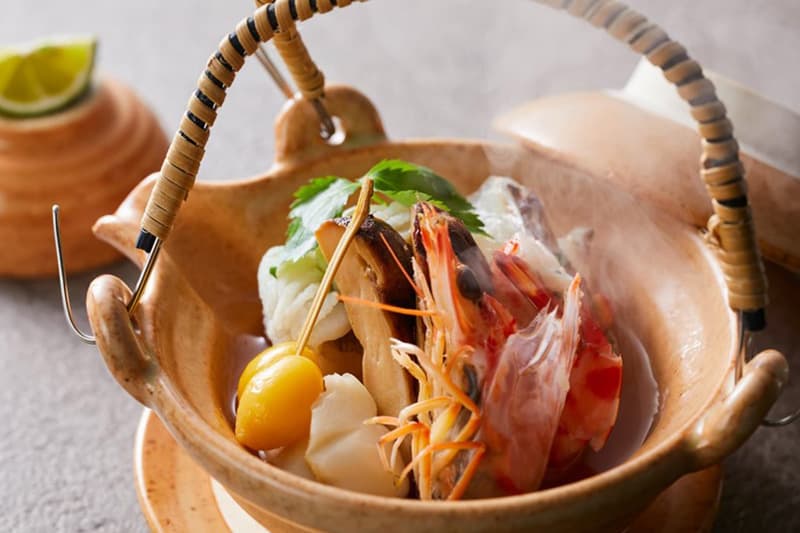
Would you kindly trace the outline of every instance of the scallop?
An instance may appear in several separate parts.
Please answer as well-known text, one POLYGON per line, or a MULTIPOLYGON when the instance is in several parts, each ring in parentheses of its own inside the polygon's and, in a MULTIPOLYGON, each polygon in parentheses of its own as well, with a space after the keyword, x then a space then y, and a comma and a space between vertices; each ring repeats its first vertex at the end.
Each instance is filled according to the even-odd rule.
POLYGON ((318 481, 341 488, 374 495, 401 497, 407 496, 409 488, 408 479, 396 484, 402 467, 397 463, 392 471, 386 470, 381 462, 377 447, 379 439, 388 432, 384 426, 364 423, 378 414, 376 403, 364 385, 350 374, 331 374, 324 378, 325 392, 319 397, 312 410, 310 435, 305 455, 306 463, 318 481))

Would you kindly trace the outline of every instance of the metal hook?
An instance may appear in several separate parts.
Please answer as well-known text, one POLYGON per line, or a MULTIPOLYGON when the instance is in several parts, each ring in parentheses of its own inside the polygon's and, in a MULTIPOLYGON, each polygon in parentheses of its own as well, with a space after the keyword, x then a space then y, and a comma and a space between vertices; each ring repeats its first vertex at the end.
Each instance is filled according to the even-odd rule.
MULTIPOLYGON (((60 208, 57 204, 52 206, 52 217, 54 238, 58 267, 59 281, 62 301, 62 305, 67 322, 74 334, 82 341, 88 344, 96 345, 96 338, 92 335, 82 332, 75 323, 69 295, 68 283, 64 263, 60 227, 60 208)), ((162 242, 160 239, 155 239, 151 251, 148 255, 135 287, 130 300, 127 305, 128 314, 132 317, 139 303, 160 251, 162 242)))
POLYGON ((54 238, 58 267, 59 280, 63 310, 68 324, 75 335, 84 343, 92 345, 96 344, 95 336, 82 332, 75 323, 69 295, 67 277, 65 272, 61 239, 59 213, 60 207, 57 204, 52 206, 52 217, 54 238))
POLYGON ((794 412, 781 418, 777 419, 766 418, 762 421, 762 425, 769 427, 780 427, 788 425, 799 419, 800 419, 800 408, 794 412))
MULTIPOLYGON (((294 96, 294 92, 275 64, 270 59, 265 47, 260 44, 255 53, 256 58, 272 78, 275 83, 287 99, 291 100, 294 96)), ((336 128, 332 118, 325 107, 321 99, 316 98, 310 101, 320 119, 320 134, 323 139, 327 140, 331 139, 336 132, 336 128)))
MULTIPOLYGON (((751 345, 752 333, 747 332, 741 327, 739 342, 739 350, 740 356, 736 371, 736 380, 741 379, 744 359, 748 359, 747 354, 751 345)), ((793 412, 780 418, 775 419, 766 417, 761 421, 761 425, 767 427, 779 427, 786 426, 800 419, 800 408, 793 412)), ((740 325, 743 317, 740 312, 740 325)))
POLYGON ((259 62, 272 78, 275 83, 287 99, 292 99, 294 95, 292 88, 283 76, 275 64, 271 61, 265 48, 263 45, 259 45, 255 53, 255 55, 259 62))
POLYGON ((144 289, 151 274, 157 258, 161 249, 162 239, 156 238, 153 243, 151 250, 147 257, 135 287, 132 293, 131 299, 127 305, 128 313, 132 318, 144 292, 144 289))

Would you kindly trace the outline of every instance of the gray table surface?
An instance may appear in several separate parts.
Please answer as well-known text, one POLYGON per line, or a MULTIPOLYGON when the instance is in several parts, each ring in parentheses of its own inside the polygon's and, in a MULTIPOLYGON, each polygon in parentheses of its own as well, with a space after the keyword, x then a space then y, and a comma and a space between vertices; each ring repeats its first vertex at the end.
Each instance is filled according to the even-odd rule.
MULTIPOLYGON (((373 2, 308 22, 303 28, 309 46, 330 80, 352 83, 374 99, 392 137, 427 136, 487 137, 492 116, 528 99, 569 90, 621 87, 638 59, 603 34, 526 0, 497 1, 503 12, 485 9, 496 2, 408 0, 373 2)), ((27 282, 0 280, 0 451, 0 531, 145 531, 146 525, 139 510, 133 485, 132 454, 134 432, 142 409, 113 382, 94 348, 83 345, 68 332, 61 314, 57 285, 53 280, 27 282)), ((99 69, 130 83, 152 105, 171 136, 203 64, 218 42, 252 7, 247 1, 140 0, 131 2, 100 0, 1 0, 0 41, 22 41, 53 33, 95 32, 101 38, 99 69)), ((745 82, 775 100, 800 110, 800 3, 795 0, 637 0, 630 3, 661 24, 704 65, 745 82)), ((797 453, 800 424, 781 430, 760 429, 746 445, 726 462, 725 486, 717 531, 800 531, 800 457, 797 453)), ((239 76, 211 137, 200 179, 223 179, 260 173, 270 164, 273 144, 272 120, 283 99, 259 69, 252 65, 239 76)), ((77 301, 97 272, 72 277, 77 301)), ((133 282, 137 273, 127 264, 102 268, 133 282)), ((797 400, 797 368, 790 396, 797 400)))

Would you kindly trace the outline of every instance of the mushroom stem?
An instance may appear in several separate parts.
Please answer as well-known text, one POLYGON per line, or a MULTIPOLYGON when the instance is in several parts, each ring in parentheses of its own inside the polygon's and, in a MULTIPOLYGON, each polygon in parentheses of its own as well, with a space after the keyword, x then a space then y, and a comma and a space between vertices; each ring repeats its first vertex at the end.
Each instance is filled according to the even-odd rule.
POLYGON ((325 298, 330 289, 337 271, 350 244, 369 213, 371 200, 373 193, 373 182, 371 178, 364 177, 355 210, 343 236, 336 247, 318 288, 297 342, 297 355, 301 355, 310 337, 314 325, 318 317, 325 298))

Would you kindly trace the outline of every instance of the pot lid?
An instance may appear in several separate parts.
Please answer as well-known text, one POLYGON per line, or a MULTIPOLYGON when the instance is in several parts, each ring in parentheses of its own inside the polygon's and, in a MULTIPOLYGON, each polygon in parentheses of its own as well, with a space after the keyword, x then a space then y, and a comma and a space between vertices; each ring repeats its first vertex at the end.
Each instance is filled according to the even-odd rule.
MULTIPOLYGON (((700 138, 691 122, 688 107, 664 79, 660 70, 647 64, 639 64, 624 90, 568 93, 551 96, 528 102, 496 119, 494 125, 500 132, 509 134, 543 155, 569 164, 596 178, 611 181, 643 200, 679 219, 703 228, 712 212, 711 203, 699 174, 700 138)), ((800 272, 800 243, 796 230, 800 221, 800 115, 714 73, 706 73, 718 87, 720 98, 728 107, 741 147, 740 156, 746 171, 749 198, 763 254, 770 260, 800 272)))

